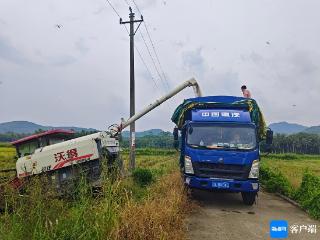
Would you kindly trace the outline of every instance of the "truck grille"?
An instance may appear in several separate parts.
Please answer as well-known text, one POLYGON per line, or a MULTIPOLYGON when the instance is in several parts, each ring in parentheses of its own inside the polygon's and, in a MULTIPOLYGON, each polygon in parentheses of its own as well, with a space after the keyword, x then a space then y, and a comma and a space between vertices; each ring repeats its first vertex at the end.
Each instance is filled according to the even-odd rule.
POLYGON ((219 178, 240 179, 247 179, 249 174, 250 168, 250 166, 248 165, 225 164, 218 163, 198 162, 197 162, 193 162, 193 167, 195 175, 199 177, 212 178, 219 178))

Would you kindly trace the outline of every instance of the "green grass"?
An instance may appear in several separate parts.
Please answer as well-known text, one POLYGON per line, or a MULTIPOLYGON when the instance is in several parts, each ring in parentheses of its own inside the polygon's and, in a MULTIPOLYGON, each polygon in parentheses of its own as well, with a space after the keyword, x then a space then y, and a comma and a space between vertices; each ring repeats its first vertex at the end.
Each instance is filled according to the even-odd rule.
MULTIPOLYGON (((5 169, 14 169, 16 160, 15 159, 16 151, 14 147, 8 143, 0 143, 0 170, 5 169)), ((15 175, 15 172, 11 172, 1 173, 0 171, 0 184, 8 181, 8 179, 12 179, 15 175)))
POLYGON ((320 219, 320 156, 289 154, 280 154, 278 155, 272 155, 262 158, 262 162, 260 170, 260 181, 267 191, 280 193, 297 201, 314 219, 320 219))
POLYGON ((15 166, 15 158, 16 152, 15 148, 11 145, 7 143, 0 143, 0 169, 10 168, 14 168, 15 166))
POLYGON ((266 157, 262 157, 261 164, 268 167, 272 170, 278 170, 287 178, 294 188, 298 188, 301 184, 304 172, 308 170, 315 175, 320 176, 320 155, 309 155, 287 154, 273 154, 266 157))
MULTIPOLYGON (((143 184, 132 177, 111 181, 106 175, 103 179, 103 187, 99 196, 93 197, 90 190, 84 181, 80 181, 76 189, 76 195, 69 199, 57 197, 54 191, 46 189, 46 179, 35 177, 28 186, 24 197, 19 196, 16 192, 9 188, 5 188, 5 193, 7 206, 5 212, 0 217, 0 239, 122 239, 126 236, 137 239, 176 239, 178 235, 183 237, 183 231, 182 214, 186 201, 183 193, 183 189, 178 170, 178 156, 177 152, 151 149, 152 150, 141 150, 141 155, 138 150, 136 166, 148 174, 148 184, 143 184)), ((7 162, 13 163, 14 150, 8 146, 2 146, 1 150, 5 149, 1 162, 2 166, 11 167, 7 162)), ((123 156, 127 166, 128 154, 124 152, 123 156)))
POLYGON ((8 142, 0 142, 0 147, 12 147, 12 145, 8 142))
MULTIPOLYGON (((170 149, 152 148, 137 148, 136 151, 136 155, 140 155, 147 156, 151 155, 154 156, 163 156, 176 155, 177 153, 178 152, 174 149, 170 149)), ((127 155, 129 153, 129 149, 128 148, 124 148, 126 149, 123 149, 123 153, 127 155)))

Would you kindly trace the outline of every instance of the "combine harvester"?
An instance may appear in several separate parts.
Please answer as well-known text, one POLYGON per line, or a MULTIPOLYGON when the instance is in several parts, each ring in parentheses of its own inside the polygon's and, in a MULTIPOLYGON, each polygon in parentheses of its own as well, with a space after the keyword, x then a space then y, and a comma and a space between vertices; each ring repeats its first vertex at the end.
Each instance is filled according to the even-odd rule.
POLYGON ((23 138, 12 143, 16 148, 18 159, 16 163, 16 176, 13 180, 9 181, 10 185, 17 189, 21 189, 28 180, 34 176, 46 174, 50 182, 59 190, 64 189, 61 187, 67 185, 73 181, 79 179, 80 175, 84 173, 89 183, 94 187, 99 187, 103 164, 106 164, 109 171, 121 168, 121 161, 119 157, 120 150, 119 145, 119 136, 122 130, 149 112, 187 87, 193 87, 196 96, 201 97, 200 87, 195 79, 190 79, 179 86, 144 109, 119 125, 111 125, 108 130, 77 138, 71 139, 74 132, 62 130, 53 130, 23 138))

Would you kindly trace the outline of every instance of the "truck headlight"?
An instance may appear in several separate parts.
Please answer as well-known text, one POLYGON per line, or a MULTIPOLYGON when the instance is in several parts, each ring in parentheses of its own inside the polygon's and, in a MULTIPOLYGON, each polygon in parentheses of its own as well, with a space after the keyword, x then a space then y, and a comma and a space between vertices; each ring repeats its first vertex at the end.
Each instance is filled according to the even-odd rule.
POLYGON ((184 161, 184 165, 185 173, 190 174, 194 174, 194 172, 191 159, 189 156, 185 156, 184 161))
POLYGON ((254 160, 252 164, 252 166, 249 174, 249 178, 258 178, 259 176, 259 160, 254 160))

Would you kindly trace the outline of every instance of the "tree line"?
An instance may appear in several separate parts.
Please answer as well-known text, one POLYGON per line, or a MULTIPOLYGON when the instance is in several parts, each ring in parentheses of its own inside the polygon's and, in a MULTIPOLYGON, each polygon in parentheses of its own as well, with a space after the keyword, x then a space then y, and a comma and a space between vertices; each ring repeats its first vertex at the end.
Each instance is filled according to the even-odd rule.
MULTIPOLYGON (((168 149, 173 148, 173 138, 172 133, 168 132, 163 132, 158 135, 148 135, 140 137, 137 137, 136 140, 135 144, 137 148, 163 148, 168 149)), ((121 147, 126 148, 130 147, 129 146, 129 138, 124 136, 121 140, 121 147)))
MULTIPOLYGON (((287 135, 285 134, 275 134, 273 139, 273 143, 271 147, 271 153, 287 153, 310 154, 320 154, 320 134, 302 133, 298 133, 296 134, 287 135)), ((171 133, 167 132, 156 136, 147 136, 141 137, 136 139, 136 148, 173 148, 173 137, 171 133)), ((121 142, 121 146, 125 148, 129 147, 129 138, 123 138, 121 142)), ((266 147, 265 142, 261 142, 261 151, 266 151, 266 147)))
MULTIPOLYGON (((320 154, 320 134, 302 133, 298 133, 296 134, 287 135, 285 134, 275 134, 274 136, 273 143, 270 150, 274 153, 288 153, 311 154, 320 154)), ((136 138, 136 148, 162 148, 166 149, 173 148, 173 138, 172 133, 168 132, 163 132, 158 135, 149 135, 136 138)), ((10 142, 27 136, 31 134, 5 133, 0 135, 0 142, 10 142)), ((121 140, 121 146, 125 148, 129 148, 129 138, 124 136, 121 140)), ((74 138, 94 133, 90 131, 75 132, 74 138)), ((265 143, 261 142, 261 149, 263 152, 266 148, 265 143)), ((37 130, 35 133, 41 132, 43 130, 37 130)))
POLYGON ((296 134, 287 135, 283 134, 276 134, 274 137, 271 151, 274 153, 288 153, 309 154, 320 154, 320 135, 318 134, 304 133, 298 133, 296 134))

